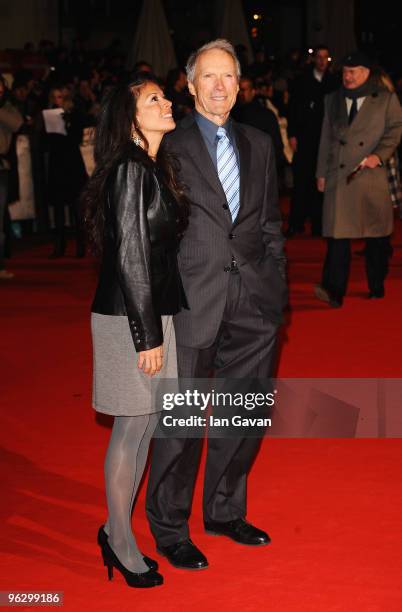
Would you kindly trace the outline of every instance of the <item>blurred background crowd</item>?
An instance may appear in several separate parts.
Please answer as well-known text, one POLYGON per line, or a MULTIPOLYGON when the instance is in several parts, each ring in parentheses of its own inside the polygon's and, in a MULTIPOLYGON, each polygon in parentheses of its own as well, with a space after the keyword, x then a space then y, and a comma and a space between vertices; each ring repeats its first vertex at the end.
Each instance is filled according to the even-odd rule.
MULTIPOLYGON (((102 99, 116 82, 130 72, 152 72, 157 75, 168 99, 172 100, 175 120, 179 120, 193 109, 193 101, 188 91, 184 65, 189 47, 177 53, 176 67, 161 73, 162 62, 152 62, 153 54, 147 52, 147 45, 141 47, 139 38, 152 14, 152 0, 138 17, 137 54, 125 50, 121 40, 114 38, 103 48, 90 48, 85 37, 74 37, 67 45, 44 39, 36 43, 27 41, 22 49, 6 50, 0 55, 0 214, 5 236, 4 252, 6 257, 10 255, 12 239, 33 234, 52 235, 53 244, 48 256, 60 257, 65 254, 67 232, 74 233, 76 240, 75 254, 79 257, 85 256, 85 240, 78 207, 79 194, 93 167, 92 144, 93 132, 102 99), (56 124, 45 111, 58 109, 56 124)), ((313 47, 291 48, 281 55, 269 53, 255 26, 251 31, 253 47, 233 39, 242 67, 239 96, 232 114, 236 120, 252 125, 270 134, 274 142, 281 193, 290 195, 290 211, 285 228, 288 237, 311 229, 312 235, 321 236, 321 196, 315 188, 315 172, 325 96, 341 85, 340 58, 332 55, 333 51, 324 39, 313 47)), ((398 62, 391 62, 389 75, 374 61, 372 75, 380 87, 393 88, 402 100, 402 65, 399 73, 398 62)), ((399 162, 394 158, 394 206, 400 206, 399 162)), ((253 16, 257 25, 263 16, 257 13, 253 16)), ((157 22, 163 17, 158 6, 158 17, 157 22)))

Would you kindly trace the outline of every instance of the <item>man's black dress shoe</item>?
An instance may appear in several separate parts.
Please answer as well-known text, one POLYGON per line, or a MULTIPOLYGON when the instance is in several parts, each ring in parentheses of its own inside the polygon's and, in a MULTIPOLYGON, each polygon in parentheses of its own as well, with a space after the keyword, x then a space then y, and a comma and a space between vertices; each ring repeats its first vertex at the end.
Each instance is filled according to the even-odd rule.
POLYGON ((63 257, 65 253, 64 254, 64 250, 55 249, 50 255, 49 253, 48 259, 55 259, 63 257))
POLYGON ((371 291, 369 292, 368 297, 370 299, 377 299, 384 298, 385 294, 385 293, 384 289, 379 289, 381 290, 371 291))
POLYGON ((254 546, 270 544, 271 540, 268 534, 248 523, 240 518, 225 523, 217 522, 204 523, 206 532, 212 535, 224 535, 241 544, 254 546))
MULTIPOLYGON (((104 525, 103 525, 99 528, 98 532, 97 541, 100 547, 104 548, 105 544, 108 543, 108 535, 105 531, 104 529, 104 525)), ((143 559, 146 564, 149 568, 150 569, 156 571, 158 570, 158 562, 146 556, 143 556, 143 559)))
POLYGON ((200 570, 208 567, 208 561, 201 551, 194 545, 190 539, 164 547, 160 546, 157 547, 157 551, 162 555, 176 568, 192 570, 200 570))
POLYGON ((327 303, 333 308, 338 308, 342 307, 343 302, 343 298, 339 296, 336 296, 332 294, 320 284, 316 284, 314 287, 314 294, 318 299, 327 303))
POLYGON ((304 232, 304 227, 300 228, 296 228, 291 226, 289 226, 287 230, 286 230, 284 234, 286 238, 291 238, 295 236, 297 234, 303 234, 304 232))

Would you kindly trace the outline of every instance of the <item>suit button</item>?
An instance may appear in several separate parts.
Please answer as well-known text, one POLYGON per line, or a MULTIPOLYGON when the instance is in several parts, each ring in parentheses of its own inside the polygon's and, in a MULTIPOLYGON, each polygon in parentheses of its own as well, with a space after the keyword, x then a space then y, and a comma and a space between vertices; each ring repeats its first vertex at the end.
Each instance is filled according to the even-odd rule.
POLYGON ((340 145, 342 145, 343 146, 347 144, 345 140, 341 140, 339 141, 340 145))
POLYGON ((235 234, 232 233, 231 232, 228 236, 229 239, 233 239, 235 238, 235 234))
POLYGON ((364 142, 359 142, 359 146, 363 146, 364 144, 364 142))
POLYGON ((223 209, 228 210, 229 208, 227 204, 223 204, 222 207, 223 209))
POLYGON ((230 266, 225 266, 224 269, 225 272, 229 272, 230 270, 230 266))
POLYGON ((341 163, 339 167, 342 169, 345 167, 345 164, 342 163, 342 165, 341 163))

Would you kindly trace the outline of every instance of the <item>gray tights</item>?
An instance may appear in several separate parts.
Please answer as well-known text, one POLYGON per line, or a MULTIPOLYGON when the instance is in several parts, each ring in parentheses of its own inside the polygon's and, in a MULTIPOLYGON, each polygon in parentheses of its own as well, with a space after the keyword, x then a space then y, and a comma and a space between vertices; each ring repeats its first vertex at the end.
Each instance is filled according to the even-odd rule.
POLYGON ((150 441, 154 432, 158 418, 158 414, 150 414, 131 417, 115 417, 109 445, 105 461, 105 477, 108 514, 108 519, 104 529, 109 536, 109 544, 123 565, 131 571, 140 573, 148 571, 149 567, 145 563, 142 555, 137 546, 131 527, 131 516, 134 502, 146 463, 150 441))

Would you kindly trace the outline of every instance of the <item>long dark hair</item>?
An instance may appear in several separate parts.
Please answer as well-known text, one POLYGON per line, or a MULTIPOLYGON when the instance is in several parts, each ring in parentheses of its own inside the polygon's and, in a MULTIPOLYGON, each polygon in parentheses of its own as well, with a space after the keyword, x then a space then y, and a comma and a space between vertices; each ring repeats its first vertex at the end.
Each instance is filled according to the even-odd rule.
MULTIPOLYGON (((128 157, 148 167, 153 167, 154 163, 147 154, 148 144, 136 121, 137 101, 138 95, 142 86, 148 83, 154 83, 159 85, 156 78, 148 73, 139 73, 131 78, 126 78, 106 94, 102 102, 95 133, 94 157, 95 161, 95 168, 82 194, 81 199, 85 224, 89 240, 96 254, 100 254, 102 250, 104 233, 106 198, 109 177, 118 164, 128 157), (144 148, 135 145, 131 138, 133 124, 136 132, 144 143, 144 148)), ((175 197, 180 207, 183 225, 185 226, 189 212, 189 201, 185 194, 184 189, 177 177, 178 167, 178 162, 172 155, 167 152, 165 147, 159 147, 156 162, 159 175, 175 197)))

